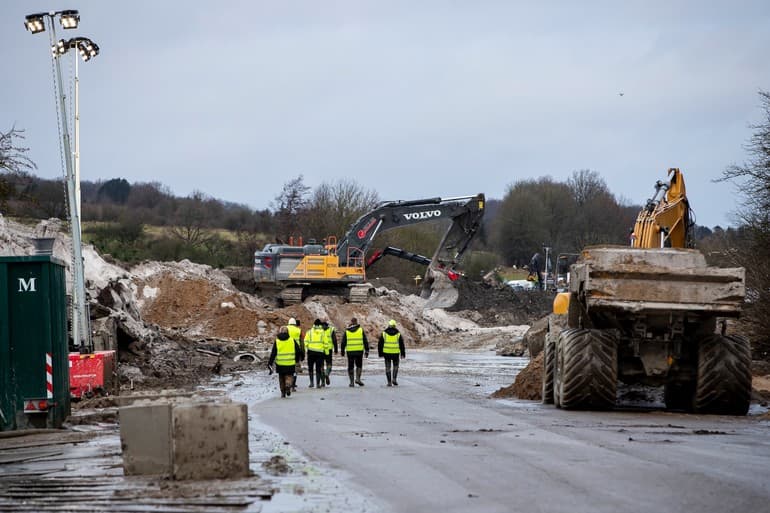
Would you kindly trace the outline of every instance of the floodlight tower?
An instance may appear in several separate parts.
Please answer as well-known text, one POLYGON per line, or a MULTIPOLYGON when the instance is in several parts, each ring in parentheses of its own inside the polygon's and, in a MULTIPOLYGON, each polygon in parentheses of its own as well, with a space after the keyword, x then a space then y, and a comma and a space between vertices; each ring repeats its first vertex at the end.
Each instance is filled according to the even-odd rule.
POLYGON ((58 88, 58 108, 61 113, 61 122, 62 146, 66 171, 66 179, 71 232, 73 248, 72 267, 73 284, 72 289, 73 300, 72 309, 72 335, 73 343, 80 348, 81 352, 93 352, 90 330, 90 317, 87 311, 83 261, 80 216, 79 136, 79 87, 77 75, 77 55, 75 60, 75 155, 73 159, 61 69, 59 58, 69 50, 77 48, 84 61, 88 61, 99 53, 99 47, 89 39, 80 37, 67 40, 56 40, 56 28, 54 20, 58 19, 63 29, 76 29, 80 19, 77 9, 33 14, 25 16, 25 28, 33 34, 46 31, 46 19, 50 28, 49 36, 54 64, 55 83, 58 88))

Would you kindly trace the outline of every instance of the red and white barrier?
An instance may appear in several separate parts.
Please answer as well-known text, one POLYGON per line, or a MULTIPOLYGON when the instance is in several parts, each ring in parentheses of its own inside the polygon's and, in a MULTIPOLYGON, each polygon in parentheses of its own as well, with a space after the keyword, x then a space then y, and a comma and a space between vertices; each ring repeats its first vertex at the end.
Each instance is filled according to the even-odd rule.
POLYGON ((46 353, 46 394, 47 399, 53 399, 53 384, 52 353, 46 353))

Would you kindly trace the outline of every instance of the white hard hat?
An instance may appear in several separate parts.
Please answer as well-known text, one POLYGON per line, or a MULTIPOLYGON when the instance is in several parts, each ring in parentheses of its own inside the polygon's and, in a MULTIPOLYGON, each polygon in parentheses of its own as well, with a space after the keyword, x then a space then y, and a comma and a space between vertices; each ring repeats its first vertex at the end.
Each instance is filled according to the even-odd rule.
POLYGON ((288 325, 296 325, 296 321, 295 318, 290 318, 288 322, 288 325))

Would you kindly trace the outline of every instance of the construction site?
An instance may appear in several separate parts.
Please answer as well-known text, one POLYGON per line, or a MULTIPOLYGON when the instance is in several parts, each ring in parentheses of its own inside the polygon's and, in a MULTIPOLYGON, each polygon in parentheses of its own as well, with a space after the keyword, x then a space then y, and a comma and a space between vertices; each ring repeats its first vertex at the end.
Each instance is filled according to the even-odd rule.
MULTIPOLYGON (((101 54, 95 40, 57 38, 56 31, 78 29, 81 12, 72 9, 25 14, 24 31, 48 36, 62 178, 35 177, 36 166, 16 124, 0 132, 0 512, 352 512, 722 513, 770 511, 770 337, 766 268, 770 94, 759 90, 767 121, 753 126, 745 165, 725 162, 721 177, 710 184, 732 181, 744 201, 728 228, 696 224, 695 210, 709 213, 709 219, 725 220, 724 205, 689 202, 704 197, 708 173, 675 167, 651 171, 652 197, 629 199, 615 194, 598 171, 574 168, 576 161, 623 170, 624 192, 637 190, 633 151, 655 153, 656 165, 669 157, 671 142, 646 148, 660 127, 676 126, 672 119, 649 121, 654 130, 633 128, 651 110, 663 112, 677 101, 626 98, 626 90, 608 94, 616 104, 606 112, 591 106, 582 127, 560 98, 525 115, 525 108, 557 81, 535 65, 530 93, 516 91, 521 78, 498 82, 484 78, 466 87, 480 91, 464 100, 450 96, 422 111, 444 86, 489 72, 482 55, 497 55, 490 69, 508 68, 511 61, 526 61, 511 48, 498 56, 494 47, 508 43, 510 26, 494 45, 482 29, 473 46, 457 48, 444 72, 426 73, 431 87, 417 95, 419 108, 387 103, 387 96, 412 94, 417 68, 391 82, 384 61, 372 68, 382 85, 359 84, 344 95, 343 72, 379 59, 366 54, 335 63, 331 56, 386 26, 402 26, 381 13, 316 13, 312 24, 259 30, 281 35, 267 44, 291 55, 291 43, 330 22, 345 44, 310 58, 320 42, 305 41, 306 60, 258 54, 263 46, 225 39, 220 30, 215 46, 225 55, 241 45, 260 49, 250 62, 242 57, 221 67, 208 53, 182 71, 165 73, 193 47, 185 31, 162 36, 165 46, 152 50, 158 78, 149 90, 117 93, 112 105, 155 101, 162 105, 121 136, 117 130, 102 153, 102 173, 148 172, 149 181, 81 180, 79 58, 85 63, 101 54), (248 189, 250 204, 218 199, 195 188, 185 199, 157 180, 158 168, 183 181, 248 189), (253 207, 293 166, 323 177, 306 186, 303 174, 288 180, 268 208, 253 207), (383 103, 378 116, 340 128, 340 112, 366 111, 371 101, 355 100, 359 90, 383 103), (557 153, 571 154, 574 172, 564 182, 519 169, 565 169, 557 153), (154 126, 176 119, 160 153, 152 154, 154 126), (378 167, 392 155, 415 157, 400 173, 378 167), (507 186, 482 193, 492 169, 505 170, 507 186), (574 123, 559 142, 543 148, 535 140, 574 123), (397 105, 415 117, 391 125, 386 111, 397 105), (547 110, 565 110, 530 141, 547 110), (465 133, 443 117, 454 105, 465 133), (214 121, 200 122, 206 137, 195 139, 199 119, 211 110, 214 121), (303 74, 321 63, 318 85, 303 74), (503 115, 516 120, 494 118, 508 102, 520 106, 503 115), (419 117, 439 120, 422 134, 419 117), (290 140, 272 165, 266 156, 290 140), (223 81, 214 89, 204 81, 216 74, 223 81), (161 83, 185 76, 184 88, 161 83), (472 156, 452 152, 472 142, 472 156), (194 90, 174 111, 172 101, 194 90)), ((607 99, 603 87, 577 76, 571 104, 607 99)), ((457 7, 456 17, 438 18, 463 32, 479 12, 457 7)), ((428 34, 420 27, 403 61, 409 62, 428 34)), ((226 6, 219 25, 232 25, 246 15, 226 6)), ((202 5, 185 3, 185 18, 203 22, 202 5)), ((398 62, 391 35, 380 60, 398 62)), ((438 46, 411 64, 428 70, 438 46)), ((106 79, 101 90, 119 89, 127 79, 106 79)), ((731 103, 704 95, 693 112, 709 103, 731 103)), ((708 141, 693 136, 707 161, 708 141)), ((115 43, 121 62, 133 55, 115 43)))
MULTIPOLYGON (((43 363, 18 357, 14 339, 32 334, 9 316, 10 367, 4 378, 28 397, 5 397, 0 449, 1 511, 410 511, 421 508, 461 511, 508 511, 512 496, 548 501, 547 511, 595 511, 594 499, 575 510, 574 493, 600 497, 601 510, 640 510, 632 500, 646 501, 643 510, 670 510, 673 502, 711 511, 730 510, 739 499, 745 508, 764 508, 770 492, 762 476, 768 460, 770 377, 766 363, 750 363, 747 347, 711 354, 688 347, 689 331, 724 333, 740 308, 742 276, 737 270, 709 268, 689 249, 591 248, 572 266, 568 289, 518 290, 489 277, 479 282, 450 274, 459 260, 442 259, 442 247, 458 245, 454 234, 427 261, 426 288, 383 278, 356 282, 365 292, 349 295, 324 286, 324 276, 299 275, 297 291, 287 296, 279 289, 243 293, 243 273, 188 262, 146 262, 127 268, 106 261, 91 245, 83 247, 84 283, 89 300, 90 346, 69 354, 69 376, 56 369, 57 352, 48 353, 48 400, 28 391, 45 384, 43 363), (372 348, 355 383, 345 357, 330 351, 331 371, 313 381, 306 363, 296 377, 296 388, 281 397, 268 356, 281 326, 297 323, 305 334, 320 319, 344 333, 353 318, 362 326, 372 348), (397 385, 373 349, 387 324, 397 325, 406 347, 397 385), (638 273, 659 274, 661 265, 679 286, 679 299, 688 312, 676 322, 677 303, 650 292, 651 281, 638 273), (631 333, 644 333, 627 354, 617 339, 623 336, 623 311, 633 312, 631 333), (615 489, 631 475, 639 486, 616 497, 615 489), (670 340, 672 321, 683 338, 670 340), (563 480, 571 483, 569 492, 554 487, 563 480), (674 258, 690 258, 678 272, 674 258), (685 252, 655 261, 668 250, 685 252), (697 281, 690 293, 684 280, 697 281), (398 487, 397 498, 386 490, 398 487)), ((72 261, 71 241, 56 218, 30 226, 0 217, 4 266, 4 314, 29 321, 14 305, 13 293, 29 293, 37 282, 29 267, 72 261)), ((644 237, 643 225, 676 207, 678 169, 657 206, 641 213, 636 230, 644 237)), ((297 286, 290 278, 309 256, 281 257, 282 251, 268 250, 276 269, 288 269, 285 286, 297 286)), ((709 343, 723 348, 744 339, 712 336, 709 343)), ((671 230, 666 235, 682 247, 684 234, 671 230)), ((60 313, 42 319, 61 324, 67 315, 60 313)), ((255 278, 267 256, 256 253, 255 278)))

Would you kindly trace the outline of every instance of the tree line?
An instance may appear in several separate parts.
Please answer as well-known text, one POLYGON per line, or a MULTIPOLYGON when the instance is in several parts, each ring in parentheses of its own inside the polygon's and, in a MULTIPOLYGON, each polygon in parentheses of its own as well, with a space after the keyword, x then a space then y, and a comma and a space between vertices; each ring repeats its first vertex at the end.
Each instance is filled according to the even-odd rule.
MULTIPOLYGON (((351 224, 382 201, 378 194, 349 179, 325 182, 314 188, 307 186, 302 175, 286 181, 268 208, 255 210, 248 206, 215 199, 197 191, 186 197, 177 197, 160 182, 132 183, 123 178, 81 182, 81 205, 85 239, 103 252, 130 263, 146 259, 175 260, 186 258, 215 266, 250 265, 252 252, 268 242, 313 239, 320 240, 330 235, 341 237, 351 224)), ((577 171, 564 183, 548 178, 519 180, 511 185, 501 200, 488 199, 483 226, 473 246, 478 272, 498 265, 522 265, 545 244, 561 252, 573 252, 592 243, 622 243, 639 207, 620 204, 595 170, 577 171)), ((18 166, 3 175, 4 192, 0 199, 3 211, 8 215, 34 219, 68 218, 63 180, 40 179, 18 166)), ((445 228, 429 225, 405 228, 381 235, 376 242, 382 246, 393 245, 430 256, 436 248, 445 228)), ((405 264, 390 265, 386 262, 378 266, 388 271, 405 264)), ((402 275, 418 270, 408 265, 402 275)))

